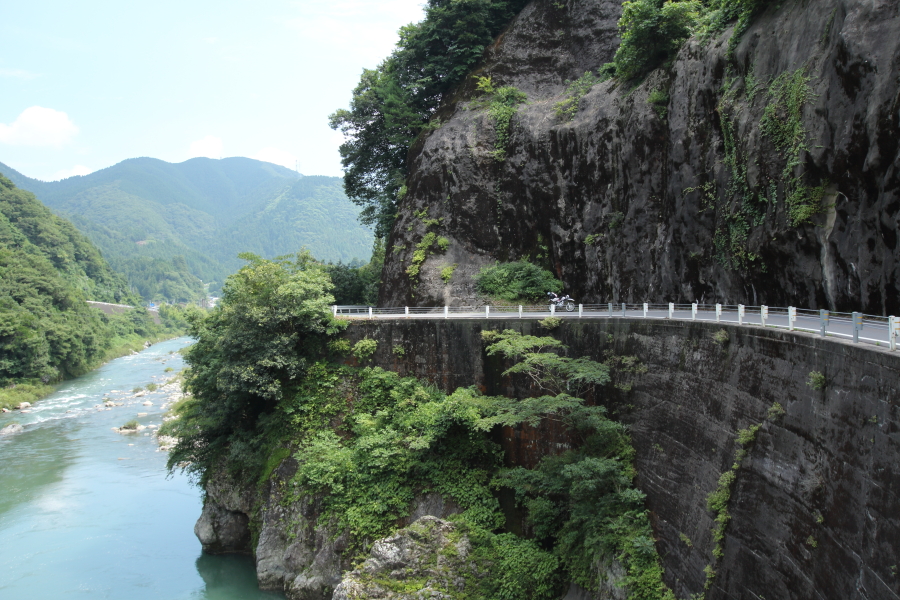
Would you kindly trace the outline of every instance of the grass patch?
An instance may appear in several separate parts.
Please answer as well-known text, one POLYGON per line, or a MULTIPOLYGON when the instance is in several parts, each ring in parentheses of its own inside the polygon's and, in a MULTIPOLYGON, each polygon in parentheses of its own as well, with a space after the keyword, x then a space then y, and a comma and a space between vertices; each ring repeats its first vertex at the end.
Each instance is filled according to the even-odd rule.
POLYGON ((139 426, 139 424, 137 420, 132 419, 121 426, 121 429, 126 430, 137 430, 139 426))
POLYGON ((12 409, 19 406, 23 402, 33 403, 47 396, 55 390, 54 386, 44 384, 38 381, 22 382, 12 384, 7 387, 0 389, 0 408, 12 409))

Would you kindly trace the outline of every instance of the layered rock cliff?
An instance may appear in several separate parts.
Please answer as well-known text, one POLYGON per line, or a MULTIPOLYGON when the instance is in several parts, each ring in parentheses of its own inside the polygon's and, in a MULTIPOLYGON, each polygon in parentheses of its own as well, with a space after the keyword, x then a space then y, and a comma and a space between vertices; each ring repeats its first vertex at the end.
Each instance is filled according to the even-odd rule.
POLYGON ((468 80, 434 118, 441 126, 420 139, 410 152, 408 190, 388 243, 381 305, 450 305, 476 302, 472 277, 484 264, 527 257, 547 262, 574 296, 584 302, 690 301, 803 306, 893 315, 900 311, 898 228, 900 210, 900 4, 890 0, 791 0, 773 4, 732 44, 730 29, 706 39, 690 38, 671 65, 658 69, 637 85, 611 80, 592 86, 571 121, 556 115, 555 105, 568 97, 567 83, 611 60, 618 45, 616 24, 622 3, 612 0, 534 1, 524 9, 486 53, 479 76, 490 76, 495 85, 515 86, 529 98, 513 118, 505 160, 497 160, 495 123, 478 99, 473 79, 468 80), (430 251, 416 276, 407 273, 416 249, 430 230, 451 242, 445 252, 430 251), (446 282, 446 267, 459 265, 446 282))

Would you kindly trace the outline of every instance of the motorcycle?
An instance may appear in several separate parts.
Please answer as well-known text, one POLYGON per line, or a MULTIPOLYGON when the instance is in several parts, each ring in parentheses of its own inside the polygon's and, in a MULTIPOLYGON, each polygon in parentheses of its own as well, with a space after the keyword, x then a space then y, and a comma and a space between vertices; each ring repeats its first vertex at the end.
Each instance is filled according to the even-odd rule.
POLYGON ((574 299, 567 295, 560 297, 551 292, 547 293, 550 305, 554 306, 557 308, 561 308, 568 312, 574 311, 575 307, 574 299))

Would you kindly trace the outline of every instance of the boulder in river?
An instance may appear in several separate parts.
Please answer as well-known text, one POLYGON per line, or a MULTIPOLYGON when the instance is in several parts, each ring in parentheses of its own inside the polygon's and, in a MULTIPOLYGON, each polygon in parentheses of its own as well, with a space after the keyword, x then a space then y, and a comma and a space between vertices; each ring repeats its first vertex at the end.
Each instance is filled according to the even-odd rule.
POLYGON ((13 423, 8 425, 2 429, 0 429, 0 435, 9 435, 19 433, 21 433, 24 429, 22 425, 15 423, 13 423))
POLYGON ((31 403, 27 402, 22 402, 18 405, 18 409, 20 409, 20 410, 29 408, 32 406, 31 403))

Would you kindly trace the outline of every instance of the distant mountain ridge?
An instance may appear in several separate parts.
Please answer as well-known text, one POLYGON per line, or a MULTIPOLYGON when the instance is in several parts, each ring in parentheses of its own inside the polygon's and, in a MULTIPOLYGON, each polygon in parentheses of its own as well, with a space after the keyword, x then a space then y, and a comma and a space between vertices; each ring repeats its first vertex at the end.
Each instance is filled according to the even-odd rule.
POLYGON ((133 288, 144 297, 180 301, 195 300, 204 293, 202 282, 213 282, 214 291, 226 277, 243 263, 236 256, 246 250, 268 258, 294 252, 305 246, 321 260, 348 262, 355 258, 366 260, 371 252, 373 234, 356 221, 360 209, 344 196, 340 177, 305 176, 284 167, 252 159, 236 157, 223 159, 196 158, 176 164, 150 158, 134 158, 85 176, 78 176, 55 182, 45 182, 27 177, 0 162, 0 171, 19 187, 33 192, 45 205, 74 222, 102 251, 113 268, 125 274, 133 288))

